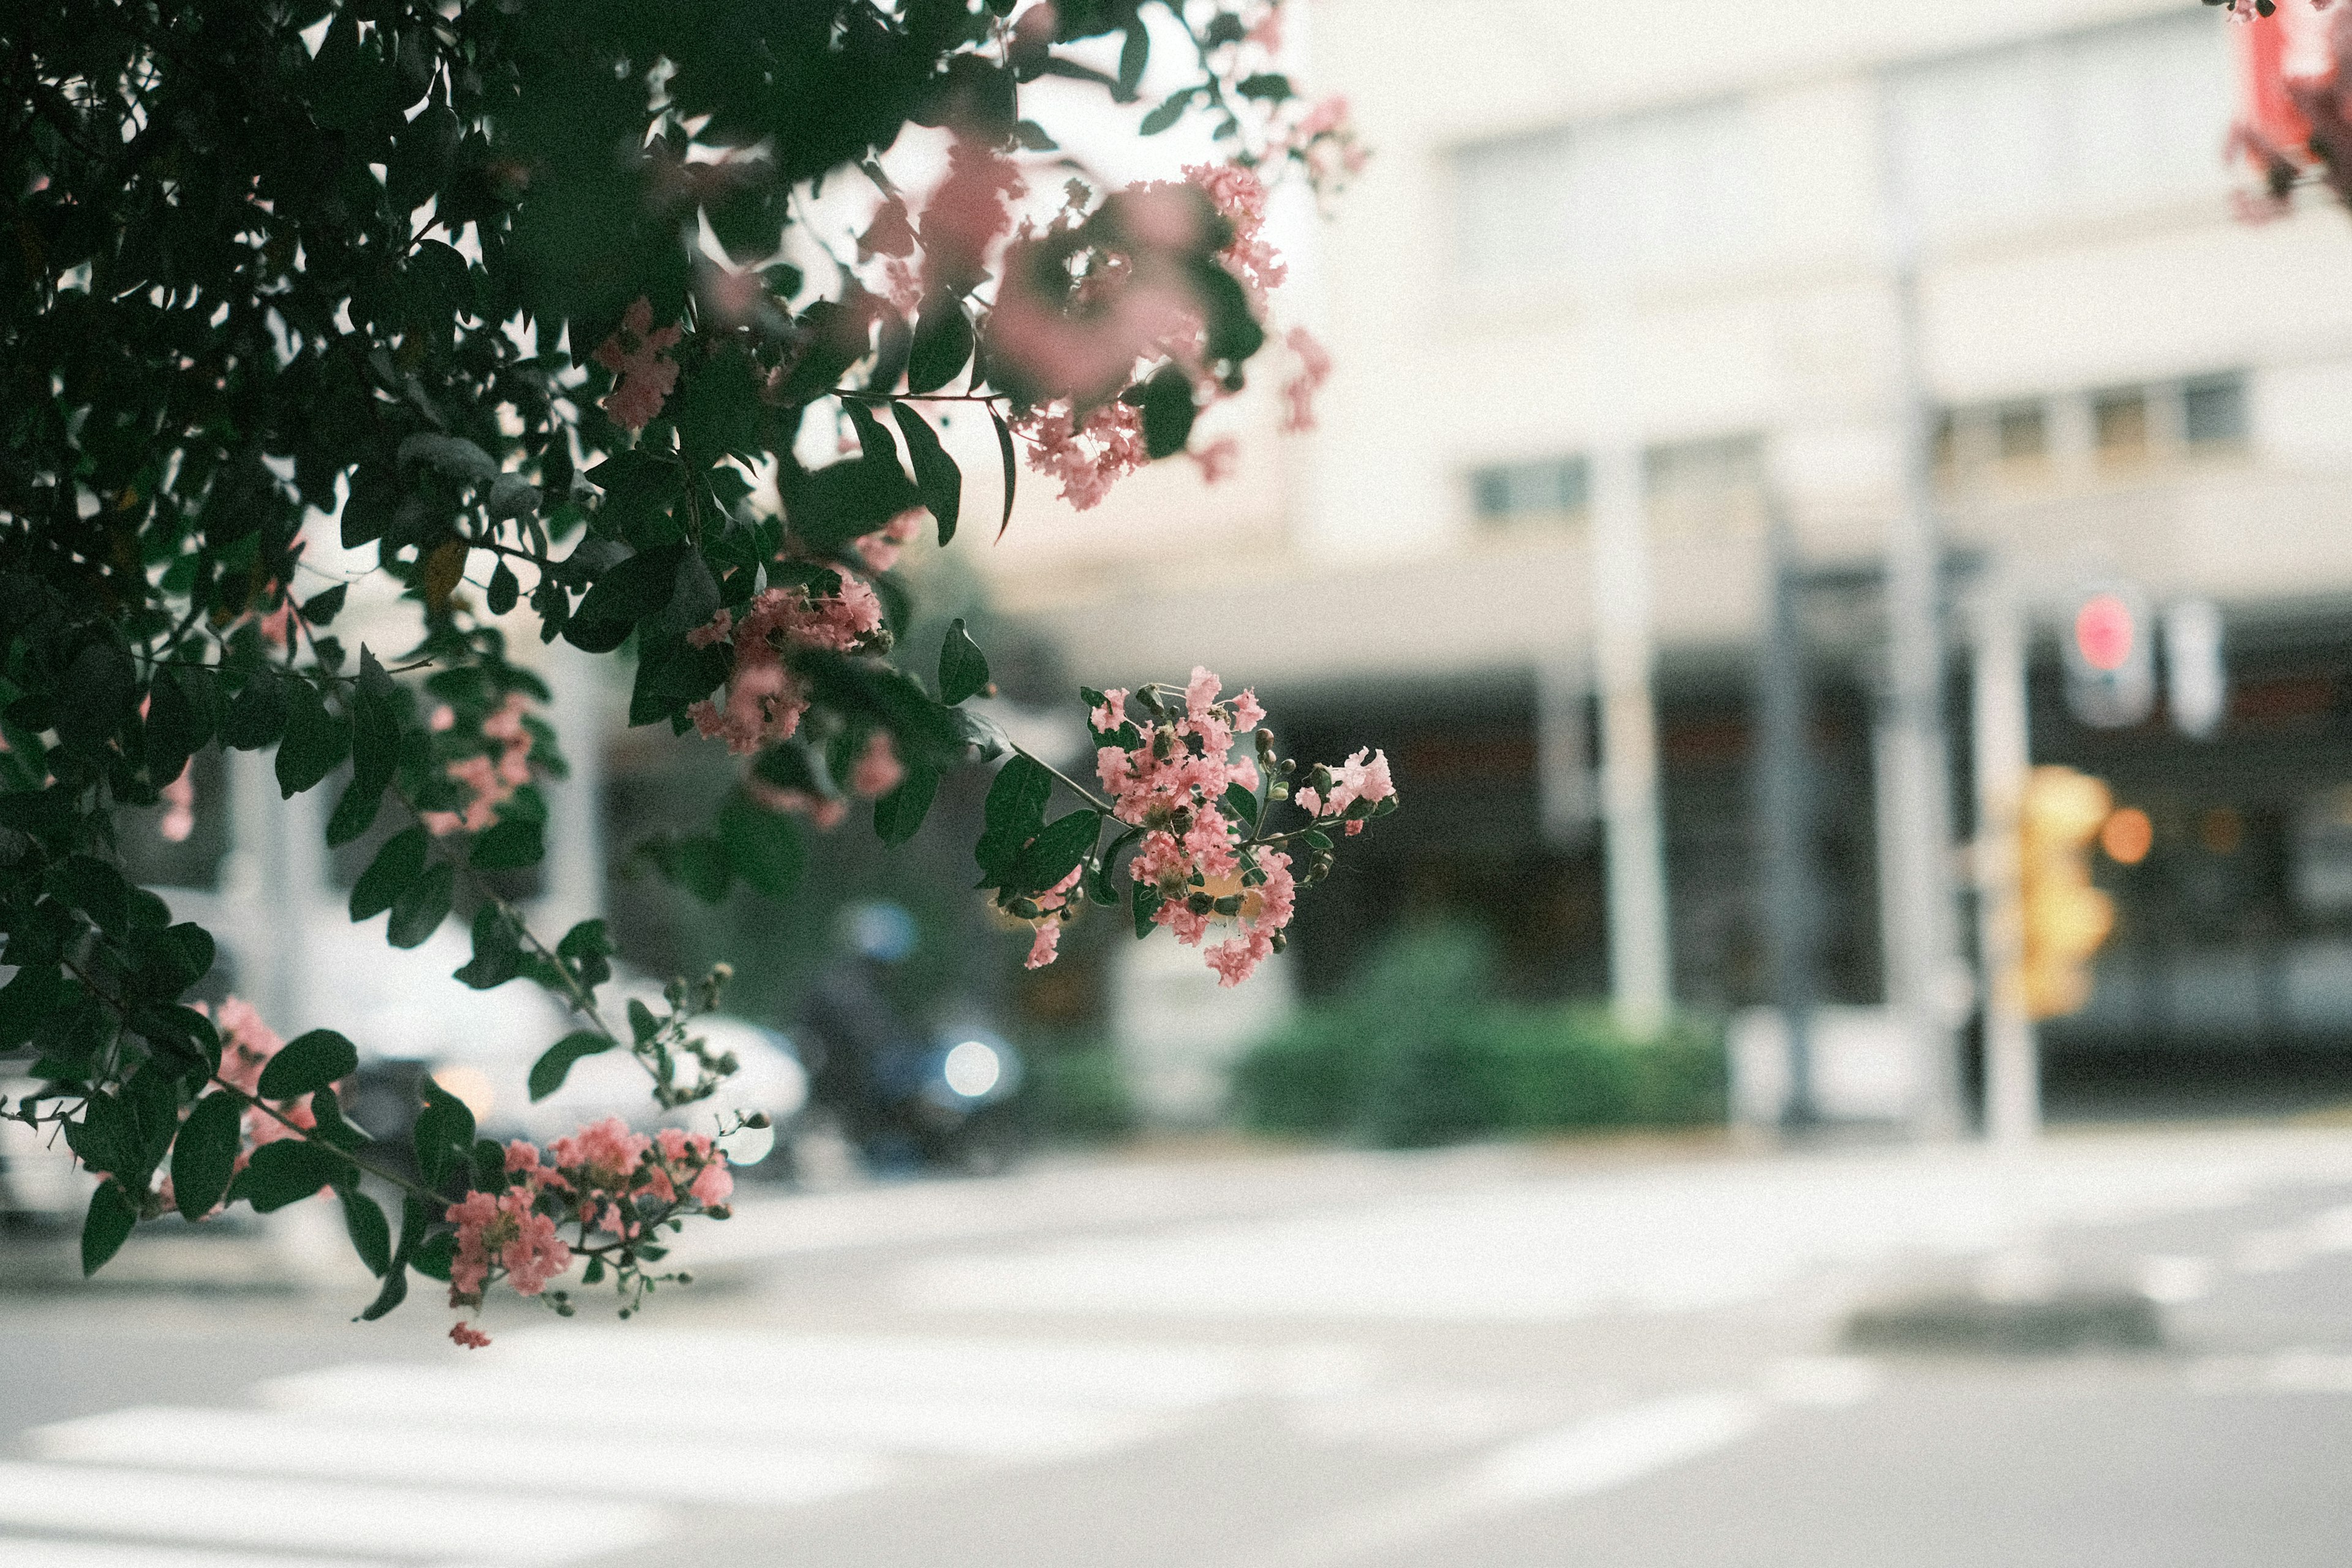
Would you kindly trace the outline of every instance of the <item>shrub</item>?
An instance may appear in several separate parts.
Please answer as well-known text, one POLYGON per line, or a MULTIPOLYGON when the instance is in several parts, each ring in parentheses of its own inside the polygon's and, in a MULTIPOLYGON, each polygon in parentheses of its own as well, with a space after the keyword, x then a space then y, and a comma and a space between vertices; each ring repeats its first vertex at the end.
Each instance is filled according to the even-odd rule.
POLYGON ((1026 1097, 1032 1124, 1039 1135, 1049 1141, 1083 1142, 1116 1141, 1133 1132, 1137 1120, 1134 1103, 1116 1053, 1108 1047, 1096 1046, 1042 1053, 1030 1061, 1026 1097))
POLYGON ((1606 1127, 1685 1125, 1718 1121, 1724 1113, 1725 1071, 1719 1031, 1695 1019, 1678 1019, 1654 1039, 1628 1037, 1599 1006, 1517 1005, 1496 1000, 1491 957, 1480 938, 1456 926, 1410 931, 1381 952, 1343 995, 1305 1007, 1238 1062, 1233 1085, 1242 1123, 1261 1131, 1359 1139, 1385 1147, 1425 1147, 1479 1136, 1606 1127))

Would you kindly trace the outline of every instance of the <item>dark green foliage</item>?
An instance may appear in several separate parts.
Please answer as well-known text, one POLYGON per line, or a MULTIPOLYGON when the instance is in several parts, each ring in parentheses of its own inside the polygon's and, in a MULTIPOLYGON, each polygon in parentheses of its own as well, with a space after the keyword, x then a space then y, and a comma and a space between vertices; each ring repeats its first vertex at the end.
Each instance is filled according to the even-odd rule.
POLYGON ((1517 1005, 1496 1000, 1488 958, 1479 940, 1460 930, 1443 928, 1401 937, 1369 963, 1360 980, 1336 999, 1303 1007, 1281 1031, 1256 1045, 1236 1066, 1233 1091, 1244 1124, 1264 1131, 1358 1139, 1384 1146, 1421 1147, 1478 1137, 1608 1127, 1689 1125, 1720 1121, 1725 1110, 1721 1041, 1715 1032, 1685 1020, 1651 1040, 1630 1039, 1600 1007, 1517 1005))
MULTIPOLYGON (((500 617, 528 610, 541 638, 634 660, 629 720, 684 730, 740 668, 715 619, 778 584, 835 592, 842 570, 877 576, 887 626, 848 652, 786 649, 812 701, 793 758, 833 777, 879 731, 908 769, 873 814, 883 841, 912 838, 951 772, 1001 742, 985 718, 955 706, 989 688, 989 663, 960 622, 940 651, 938 695, 888 658, 913 623, 902 584, 860 563, 856 542, 919 504, 945 545, 959 529, 962 473, 912 397, 960 384, 996 431, 1009 522, 1018 454, 1004 412, 1052 393, 992 377, 992 297, 977 260, 928 267, 914 315, 852 281, 775 265, 799 188, 867 167, 911 125, 946 128, 999 152, 1054 145, 1022 112, 1020 85, 1049 72, 1134 96, 1150 40, 1134 0, 1069 5, 1057 40, 1119 35, 1115 77, 1000 36, 1005 4, 717 1, 690 7, 556 5, 167 5, 157 0, 22 0, 0 34, 0 1051, 45 1087, 0 1111, 53 1121, 101 1183, 84 1227, 85 1266, 102 1265, 156 1197, 167 1160, 177 1208, 194 1219, 227 1199, 268 1211, 333 1187, 355 1250, 383 1283, 367 1318, 400 1304, 410 1269, 446 1279, 451 1245, 437 1205, 410 1192, 397 1235, 358 1183, 368 1144, 331 1089, 358 1060, 341 1035, 313 1030, 268 1062, 263 1100, 310 1098, 317 1125, 259 1147, 232 1182, 247 1101, 220 1084, 221 1037, 189 1004, 215 967, 213 938, 123 876, 117 815, 150 807, 209 746, 267 752, 284 795, 334 786, 330 847, 387 836, 352 889, 350 914, 416 948, 457 909, 473 911, 467 986, 536 981, 592 1018, 614 945, 599 921, 575 927, 549 954, 501 896, 547 850, 546 798, 516 777, 478 802, 465 780, 515 758, 522 721, 538 776, 562 776, 557 738, 510 701, 549 694, 509 658, 500 617), (694 237, 703 226, 767 288, 746 310, 717 304, 694 237), (347 584, 302 557, 303 519, 331 514, 372 568, 347 584), (859 453, 811 470, 793 456, 804 421, 847 412, 859 453), (643 348, 672 380, 628 414, 610 359, 643 348), (782 516, 753 494, 753 476, 772 465, 782 516), (728 163, 688 158, 693 146, 762 150, 728 163), (379 631, 395 595, 412 624, 379 631)), ((661 872, 714 903, 738 882, 773 900, 794 893, 809 853, 803 826, 736 792, 708 822, 679 824, 648 847, 661 872)), ((1052 784, 1020 761, 981 858, 1013 904, 1088 862, 1101 825, 1090 808, 1045 821, 1052 784)), ((1213 374, 1232 386, 1262 333, 1211 249, 1176 258, 1201 300, 1213 374)), ((432 1084, 414 1131, 416 1170, 435 1190, 478 1170, 472 1116, 432 1084)), ((1146 425, 1154 453, 1180 450, 1191 430, 1191 381, 1165 371, 1147 382, 1146 425)), ((530 1078, 550 1093, 579 1055, 627 1043, 593 1028, 559 1041, 530 1078)), ((652 1061, 684 1045, 665 1033, 638 1042, 652 1061)), ((1191 95, 1223 106, 1213 75, 1191 95)))

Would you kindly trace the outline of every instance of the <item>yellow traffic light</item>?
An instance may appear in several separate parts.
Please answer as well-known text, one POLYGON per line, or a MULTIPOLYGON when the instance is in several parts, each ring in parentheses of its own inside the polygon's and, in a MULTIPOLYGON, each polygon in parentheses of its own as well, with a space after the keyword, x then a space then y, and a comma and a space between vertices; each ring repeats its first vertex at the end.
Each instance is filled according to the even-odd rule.
POLYGON ((2113 812, 2112 795, 2104 782, 2071 769, 2046 765, 2032 769, 2020 807, 2020 856, 2023 931, 2022 987, 2028 1015, 2040 1020, 2077 1011, 2089 1000, 2092 985, 2087 962, 2111 933, 2115 919, 2111 897, 2092 885, 2089 852, 2113 812))

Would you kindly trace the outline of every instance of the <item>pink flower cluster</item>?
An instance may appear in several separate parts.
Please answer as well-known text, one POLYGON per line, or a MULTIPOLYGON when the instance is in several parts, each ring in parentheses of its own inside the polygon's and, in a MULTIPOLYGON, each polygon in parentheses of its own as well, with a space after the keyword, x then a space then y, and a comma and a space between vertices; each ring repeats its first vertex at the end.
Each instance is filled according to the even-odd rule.
MULTIPOLYGON (((814 790, 773 785, 753 773, 743 784, 751 798, 768 811, 805 815, 819 830, 830 830, 845 819, 849 804, 844 796, 814 790)), ((887 731, 877 731, 870 736, 854 762, 846 782, 851 795, 871 800, 891 792, 904 779, 906 772, 887 731)))
POLYGON ((986 271, 988 248, 1013 227, 1010 202, 1025 194, 1026 187, 1013 163, 985 145, 959 136, 950 149, 950 172, 929 195, 920 220, 919 232, 924 254, 922 274, 926 291, 966 289, 986 271))
MULTIPOLYGON (((522 1296, 537 1296, 572 1266, 576 1247, 596 1251, 599 1235, 631 1242, 648 1234, 653 1226, 687 1206, 720 1214, 734 1187, 726 1155, 709 1136, 668 1127, 641 1134, 614 1116, 552 1141, 545 1152, 524 1139, 509 1143, 504 1162, 506 1184, 498 1191, 471 1191, 446 1209, 445 1218, 457 1227, 450 1277, 452 1306, 478 1306, 489 1287, 503 1279, 522 1296), (577 1243, 567 1243, 558 1232, 562 1226, 575 1226, 577 1243)), ((489 1342, 478 1330, 460 1323, 452 1339, 472 1348, 489 1342)))
MULTIPOLYGON (((497 754, 478 753, 447 763, 446 773, 471 790, 473 797, 462 812, 434 810, 419 813, 426 830, 438 837, 459 831, 479 833, 498 821, 498 809, 531 778, 530 755, 534 740, 524 721, 530 700, 521 691, 509 692, 481 725, 481 735, 497 745, 497 754)), ((436 733, 453 729, 456 721, 454 711, 446 705, 436 710, 428 723, 436 733)))
POLYGON ((1287 333, 1285 342, 1301 366, 1298 372, 1283 388, 1286 407, 1282 427, 1286 433, 1303 434, 1317 428, 1313 405, 1315 396, 1332 373, 1332 357, 1306 328, 1294 328, 1287 333))
POLYGON ((1033 970, 1051 964, 1057 956, 1059 936, 1066 920, 1075 912, 1076 891, 1085 868, 1076 868, 1052 887, 1035 895, 1033 900, 1041 913, 1035 923, 1032 948, 1024 962, 1024 967, 1033 970))
POLYGON ((1336 769, 1320 769, 1331 781, 1326 789, 1320 791, 1312 784, 1299 788, 1294 796, 1298 805, 1318 817, 1344 820, 1348 836, 1360 834, 1370 808, 1396 795, 1384 753, 1360 749, 1336 769))
POLYGON ((615 386, 602 401, 602 405, 615 423, 635 433, 657 417, 664 402, 675 387, 679 368, 667 353, 683 339, 682 328, 674 324, 655 330, 649 299, 640 296, 625 310, 623 326, 592 351, 594 362, 614 374, 615 386))
POLYGON ((1233 933, 1207 949, 1206 958, 1224 986, 1236 985, 1274 951, 1276 935, 1293 917, 1296 886, 1287 854, 1249 842, 1246 826, 1227 816, 1223 797, 1231 784, 1255 793, 1262 781, 1255 761, 1230 757, 1236 735, 1255 730, 1265 715, 1250 689, 1221 702, 1222 681, 1212 671, 1197 666, 1186 689, 1181 714, 1155 723, 1148 733, 1131 725, 1125 713, 1129 693, 1113 689, 1091 716, 1097 744, 1097 771, 1119 820, 1147 829, 1129 868, 1134 882, 1155 890, 1160 900, 1151 918, 1187 945, 1202 945, 1213 930, 1233 933))
POLYGON ((838 586, 822 594, 804 584, 769 588, 755 596, 740 619, 722 607, 709 623, 688 634, 688 641, 699 648, 731 643, 734 658, 723 706, 707 699, 692 705, 688 712, 700 735, 725 740, 732 752, 748 755, 768 743, 790 739, 809 705, 805 688, 785 661, 794 648, 855 652, 869 645, 883 625, 882 605, 870 585, 845 572, 835 572, 838 586))
POLYGON ((854 547, 868 569, 877 574, 890 571, 896 567, 906 547, 919 537, 929 514, 926 509, 919 507, 899 513, 877 532, 860 537, 854 542, 854 547))

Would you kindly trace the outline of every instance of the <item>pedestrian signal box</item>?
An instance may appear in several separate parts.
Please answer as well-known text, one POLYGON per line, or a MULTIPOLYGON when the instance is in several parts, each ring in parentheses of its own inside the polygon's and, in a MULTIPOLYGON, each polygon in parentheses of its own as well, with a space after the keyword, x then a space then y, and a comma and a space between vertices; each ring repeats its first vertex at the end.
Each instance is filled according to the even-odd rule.
POLYGON ((2022 990, 2029 1016, 2040 1020, 2076 1012, 2088 1002, 2093 987, 2087 962, 2112 931, 2115 911, 2110 896, 2092 885, 2090 854, 2114 810, 2111 794, 2103 782, 2067 767, 2039 766, 2030 773, 2020 812, 2020 868, 2022 924, 2022 990))
POLYGON ((2156 692, 2153 639, 2146 599, 2135 586, 2118 583, 2094 586, 2077 595, 2063 641, 2067 700, 2077 720, 2095 728, 2121 728, 2140 722, 2152 711, 2156 692))

